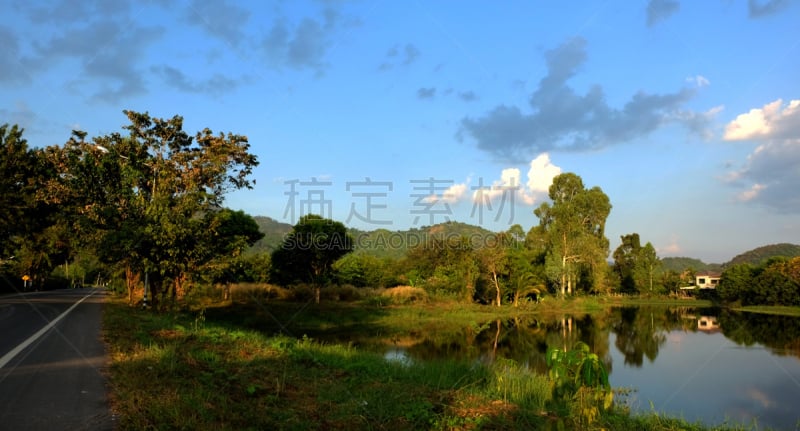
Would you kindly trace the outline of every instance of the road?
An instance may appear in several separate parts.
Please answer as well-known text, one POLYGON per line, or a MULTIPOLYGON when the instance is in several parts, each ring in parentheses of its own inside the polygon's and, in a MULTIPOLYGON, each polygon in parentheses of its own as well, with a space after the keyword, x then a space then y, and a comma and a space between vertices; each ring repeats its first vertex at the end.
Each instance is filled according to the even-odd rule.
POLYGON ((107 398, 107 381, 105 373, 108 362, 100 332, 102 307, 107 293, 99 289, 72 289, 0 296, 0 430, 112 430, 114 425, 107 398))

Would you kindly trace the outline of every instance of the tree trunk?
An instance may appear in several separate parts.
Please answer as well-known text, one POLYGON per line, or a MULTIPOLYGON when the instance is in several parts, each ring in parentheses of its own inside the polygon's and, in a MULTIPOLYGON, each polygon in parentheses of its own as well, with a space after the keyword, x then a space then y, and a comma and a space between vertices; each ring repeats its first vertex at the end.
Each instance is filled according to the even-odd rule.
POLYGON ((315 286, 315 298, 316 304, 319 304, 320 302, 320 288, 317 284, 317 286, 315 286))
POLYGON ((499 308, 501 305, 501 292, 498 279, 497 276, 496 271, 491 272, 493 276, 493 280, 496 290, 496 304, 499 308))

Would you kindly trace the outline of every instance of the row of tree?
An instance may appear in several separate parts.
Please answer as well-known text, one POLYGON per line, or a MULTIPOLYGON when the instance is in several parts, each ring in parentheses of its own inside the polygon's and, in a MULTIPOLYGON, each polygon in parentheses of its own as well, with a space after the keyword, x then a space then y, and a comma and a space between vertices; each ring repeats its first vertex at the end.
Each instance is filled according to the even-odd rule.
POLYGON ((303 217, 271 256, 270 281, 282 285, 305 283, 320 286, 333 283, 357 286, 390 287, 398 285, 420 286, 434 293, 439 293, 469 301, 497 304, 517 303, 524 298, 536 298, 548 292, 564 296, 579 293, 606 293, 614 291, 629 293, 662 293, 677 289, 681 282, 680 274, 660 271, 660 262, 651 243, 641 246, 639 235, 635 233, 622 236, 622 243, 614 252, 614 265, 608 264, 609 242, 604 233, 605 223, 611 208, 610 200, 599 187, 587 189, 578 175, 566 173, 555 177, 549 191, 550 202, 544 203, 534 211, 541 222, 526 233, 521 226, 515 225, 505 232, 466 236, 452 235, 447 232, 435 233, 433 229, 399 258, 372 255, 368 250, 355 250, 354 242, 343 224, 312 215, 303 217))
POLYGON ((726 269, 722 274, 717 290, 720 300, 730 303, 739 303, 743 305, 791 305, 800 306, 800 257, 791 258, 775 257, 769 259, 760 265, 736 264, 726 269))
POLYGON ((681 285, 681 274, 661 271, 655 250, 649 242, 642 246, 638 234, 624 235, 609 266, 609 242, 605 235, 605 224, 612 207, 608 196, 598 187, 587 188, 579 176, 571 172, 555 176, 549 190, 549 200, 534 210, 540 223, 526 232, 519 224, 504 232, 483 236, 439 236, 429 233, 403 255, 378 257, 355 249, 345 225, 310 214, 302 218, 273 253, 248 254, 244 251, 263 235, 250 215, 223 208, 225 194, 230 190, 253 187, 249 176, 259 161, 250 152, 246 136, 214 133, 206 128, 192 136, 183 130, 183 118, 159 119, 144 113, 124 111, 130 123, 120 132, 87 139, 87 133, 76 130, 64 145, 30 149, 17 126, 0 128, 0 164, 4 173, 0 181, 0 270, 9 275, 5 283, 27 274, 37 288, 56 270, 67 278, 124 279, 129 296, 144 283, 150 287, 150 299, 156 302, 182 297, 192 282, 266 281, 287 286, 305 282, 318 287, 333 283, 389 287, 408 283, 470 301, 501 304, 549 293, 565 296, 580 293, 664 293, 681 285))
POLYGON ((179 115, 169 119, 152 118, 146 113, 124 111, 130 123, 124 127, 126 134, 114 133, 86 140, 86 132, 74 131, 66 144, 41 148, 28 148, 22 129, 5 125, 0 128, 0 161, 3 171, 0 187, 0 257, 7 287, 16 284, 11 279, 24 275, 39 289, 56 266, 95 260, 107 279, 113 274, 123 274, 129 293, 145 280, 150 289, 150 298, 155 304, 166 297, 174 299, 186 292, 187 282, 200 276, 223 279, 236 270, 235 259, 244 249, 262 236, 252 218, 242 212, 223 208, 224 195, 230 190, 251 187, 250 173, 259 162, 250 152, 247 137, 234 134, 215 134, 207 128, 191 136, 183 130, 183 119, 179 115))

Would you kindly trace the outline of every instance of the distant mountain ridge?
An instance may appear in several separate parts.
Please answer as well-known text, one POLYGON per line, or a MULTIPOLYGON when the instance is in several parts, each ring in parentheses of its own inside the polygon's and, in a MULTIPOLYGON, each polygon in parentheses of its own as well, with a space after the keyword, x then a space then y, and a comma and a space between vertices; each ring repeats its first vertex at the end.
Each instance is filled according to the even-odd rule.
POLYGON ((691 268, 696 271, 721 271, 723 266, 722 264, 716 263, 706 263, 699 259, 687 257, 663 257, 661 260, 663 270, 671 270, 679 273, 691 268))
MULTIPOLYGON (((348 229, 349 234, 354 238, 355 251, 383 258, 394 258, 398 259, 404 257, 408 249, 424 243, 426 239, 431 237, 456 238, 464 236, 474 240, 494 233, 479 226, 453 221, 449 221, 429 226, 416 227, 405 230, 392 231, 385 229, 378 229, 371 231, 364 231, 356 229, 348 229)), ((255 216, 254 219, 265 236, 248 249, 248 253, 269 253, 278 248, 285 237, 292 230, 293 226, 265 216, 255 216)))
MULTIPOLYGON (((482 227, 454 221, 450 221, 428 226, 424 226, 395 231, 386 229, 379 229, 368 231, 353 229, 348 230, 355 240, 356 252, 368 254, 383 258, 403 258, 408 249, 425 242, 426 238, 437 236, 448 238, 465 236, 473 240, 486 237, 494 233, 482 227)), ((662 269, 681 272, 688 268, 698 271, 721 271, 725 268, 737 264, 745 263, 757 265, 772 257, 780 256, 791 257, 800 256, 800 245, 788 243, 780 243, 758 247, 740 254, 724 264, 706 263, 699 259, 688 257, 665 257, 661 259, 662 269)), ((293 226, 265 216, 255 216, 254 219, 265 236, 251 247, 248 251, 254 253, 271 252, 279 247, 285 236, 291 231, 293 226)))
POLYGON ((726 267, 738 264, 744 264, 759 265, 768 259, 774 257, 795 257, 800 256, 800 245, 788 243, 779 243, 756 248, 735 256, 732 260, 725 264, 726 267))

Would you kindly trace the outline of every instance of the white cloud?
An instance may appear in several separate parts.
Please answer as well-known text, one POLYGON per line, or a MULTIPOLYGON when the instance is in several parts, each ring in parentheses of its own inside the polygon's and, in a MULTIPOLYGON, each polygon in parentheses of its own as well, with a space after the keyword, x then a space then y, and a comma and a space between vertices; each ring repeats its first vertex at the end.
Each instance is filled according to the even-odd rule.
POLYGON ((430 204, 434 204, 440 201, 449 204, 455 204, 464 198, 469 184, 471 180, 469 177, 464 183, 455 183, 447 188, 440 194, 432 194, 422 199, 422 202, 430 204))
POLYGON ((800 196, 797 192, 797 186, 800 182, 800 100, 793 100, 786 104, 779 99, 760 108, 752 109, 748 112, 738 116, 726 126, 724 139, 730 141, 747 140, 759 144, 739 168, 734 169, 722 178, 732 186, 742 188, 735 196, 735 201, 762 205, 782 213, 800 213, 800 196))
POLYGON ((520 201, 527 205, 533 205, 538 199, 547 194, 553 178, 561 173, 561 168, 551 163, 548 153, 542 153, 531 161, 527 176, 527 182, 523 183, 520 168, 506 168, 501 171, 500 179, 494 181, 489 185, 484 185, 481 179, 478 185, 473 186, 472 203, 484 203, 488 201, 495 201, 505 196, 510 192, 514 193, 515 200, 520 201))
POLYGON ((562 172, 561 168, 553 164, 551 161, 548 153, 542 153, 530 162, 530 168, 528 172, 528 180, 527 184, 528 188, 531 192, 540 192, 547 193, 554 177, 558 175, 562 172))
POLYGON ((665 246, 657 248, 658 254, 668 254, 675 255, 681 252, 682 249, 678 242, 678 235, 672 234, 670 238, 670 242, 665 246))
POLYGON ((743 191, 736 196, 739 201, 746 202, 750 201, 758 197, 758 196, 766 187, 765 185, 756 183, 750 189, 743 191))
POLYGON ((467 183, 459 183, 451 186, 442 194, 442 200, 447 203, 455 203, 459 201, 466 194, 467 188, 467 183))
POLYGON ((791 100, 784 109, 782 98, 758 108, 752 109, 747 113, 741 114, 726 126, 723 138, 728 141, 745 140, 753 140, 775 138, 785 138, 792 134, 796 136, 800 130, 800 100, 791 100))

